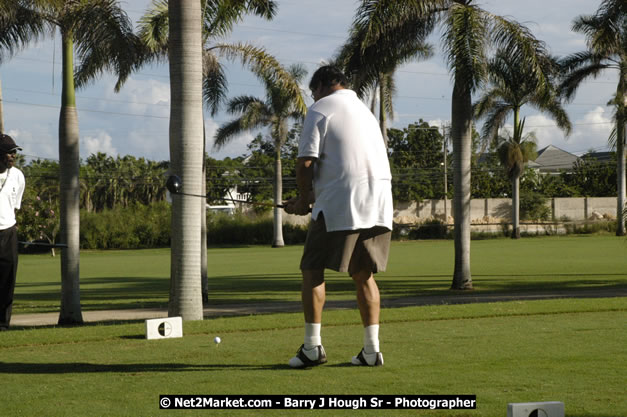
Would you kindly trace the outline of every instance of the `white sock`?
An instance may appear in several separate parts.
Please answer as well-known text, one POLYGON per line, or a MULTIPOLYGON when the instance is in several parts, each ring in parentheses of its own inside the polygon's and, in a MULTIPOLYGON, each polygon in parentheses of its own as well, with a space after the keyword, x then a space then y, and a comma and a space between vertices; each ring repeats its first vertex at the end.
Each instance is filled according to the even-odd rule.
POLYGON ((321 344, 321 338, 320 333, 321 327, 321 323, 305 323, 305 327, 304 348, 309 350, 321 344))
POLYGON ((364 349, 365 353, 369 353, 370 354, 374 353, 379 352, 379 324, 374 324, 376 325, 372 325, 364 327, 364 349))

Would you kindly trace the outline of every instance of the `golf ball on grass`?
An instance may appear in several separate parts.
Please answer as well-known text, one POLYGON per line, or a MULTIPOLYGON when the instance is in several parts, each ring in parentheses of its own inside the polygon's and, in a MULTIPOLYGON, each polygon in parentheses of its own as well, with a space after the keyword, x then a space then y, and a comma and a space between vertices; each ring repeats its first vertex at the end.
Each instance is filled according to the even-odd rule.
POLYGON ((214 343, 216 344, 220 344, 221 342, 221 338, 217 336, 214 339, 214 343))

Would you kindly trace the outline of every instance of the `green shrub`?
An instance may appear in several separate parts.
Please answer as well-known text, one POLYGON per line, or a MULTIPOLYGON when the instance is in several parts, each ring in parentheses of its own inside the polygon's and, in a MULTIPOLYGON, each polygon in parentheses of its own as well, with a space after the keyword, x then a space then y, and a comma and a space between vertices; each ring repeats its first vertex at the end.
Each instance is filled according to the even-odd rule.
POLYGON ((149 205, 135 204, 127 208, 121 207, 96 213, 92 212, 81 211, 81 222, 80 243, 82 249, 138 249, 170 246, 170 229, 171 209, 169 204, 165 202, 160 202, 149 205))
MULTIPOLYGON (((258 217, 253 214, 249 215, 239 212, 232 215, 221 213, 209 213, 207 221, 207 241, 209 245, 228 245, 249 244, 268 245, 272 243, 273 237, 273 222, 272 218, 265 217, 258 217)), ((295 244, 304 243, 307 231, 306 227, 297 226, 289 224, 283 224, 283 236, 285 244, 295 244)))
POLYGON ((617 225, 617 221, 597 221, 599 222, 585 223, 578 224, 576 223, 570 223, 564 225, 568 234, 586 234, 609 233, 616 233, 617 225))
POLYGON ((548 200, 546 197, 539 193, 530 191, 521 192, 520 205, 520 214, 522 220, 549 220, 551 216, 551 209, 545 204, 548 200))

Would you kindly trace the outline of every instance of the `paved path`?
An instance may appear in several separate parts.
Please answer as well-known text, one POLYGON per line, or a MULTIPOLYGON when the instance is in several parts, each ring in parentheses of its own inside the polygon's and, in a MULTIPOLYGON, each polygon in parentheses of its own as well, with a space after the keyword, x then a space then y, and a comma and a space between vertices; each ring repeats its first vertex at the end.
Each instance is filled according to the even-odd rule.
MULTIPOLYGON (((481 302, 493 302, 523 300, 538 300, 568 298, 594 298, 627 297, 627 288, 617 288, 597 289, 587 290, 583 289, 575 290, 560 290, 537 292, 503 293, 457 292, 446 295, 406 297, 395 299, 382 299, 382 308, 450 304, 463 304, 481 302)), ((248 304, 226 304, 204 308, 204 317, 232 316, 256 314, 264 314, 280 312, 301 312, 301 302, 282 302, 278 303, 248 304)), ((83 321, 88 322, 135 321, 168 316, 167 309, 126 309, 120 310, 83 311, 83 321)), ((56 325, 58 321, 58 313, 41 313, 37 314, 13 314, 10 326, 37 326, 56 325)), ((324 309, 353 309, 357 307, 355 301, 327 301, 324 309)))

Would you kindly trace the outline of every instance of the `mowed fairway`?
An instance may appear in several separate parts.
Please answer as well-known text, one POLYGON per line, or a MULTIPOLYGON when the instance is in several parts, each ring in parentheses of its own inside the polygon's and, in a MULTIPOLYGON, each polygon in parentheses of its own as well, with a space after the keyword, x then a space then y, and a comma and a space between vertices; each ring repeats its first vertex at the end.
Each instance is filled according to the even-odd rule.
POLYGON ((179 415, 245 416, 257 415, 274 416, 322 415, 327 416, 505 416, 508 402, 563 401, 569 417, 617 417, 627 415, 625 399, 625 375, 627 371, 627 307, 624 298, 535 301, 384 309, 382 319, 381 346, 386 362, 380 369, 348 366, 348 361, 361 347, 362 333, 356 312, 348 310, 326 312, 322 335, 330 363, 310 370, 291 370, 285 364, 302 341, 301 315, 295 313, 212 319, 184 324, 184 338, 151 341, 143 340, 144 324, 93 325, 74 328, 47 328, 0 332, 0 374, 3 394, 2 416, 162 416, 179 415), (159 409, 159 394, 218 395, 261 394, 357 394, 383 395, 472 394, 477 395, 477 410, 386 410, 210 410, 168 411, 159 409), (218 334, 223 342, 217 347, 212 340, 218 334))
MULTIPOLYGON (((613 236, 570 236, 533 238, 517 240, 503 239, 472 241, 471 263, 475 293, 505 292, 515 294, 533 291, 627 288, 627 240, 613 236)), ((85 251, 81 253, 81 302, 84 310, 166 307, 169 287, 170 253, 168 249, 131 251, 85 251)), ((298 302, 300 298, 300 274, 298 269, 302 246, 278 248, 256 247, 212 248, 208 251, 210 304, 234 303, 298 302)), ((450 294, 453 267, 453 242, 449 240, 393 242, 388 271, 377 276, 383 298, 450 294)), ((46 255, 23 255, 20 259, 14 309, 14 313, 58 312, 60 297, 60 260, 46 255)), ((344 274, 327 273, 328 300, 349 300, 354 298, 353 284, 344 274)))
MULTIPOLYGON (((432 415, 445 416, 504 416, 509 402, 563 401, 569 417, 617 417, 627 415, 624 378, 627 373, 627 298, 615 297, 387 308, 382 311, 381 346, 386 365, 380 369, 353 367, 347 363, 360 349, 363 336, 357 310, 325 311, 322 335, 330 363, 311 370, 291 370, 285 364, 302 342, 302 315, 298 313, 268 314, 184 322, 184 338, 152 341, 144 340, 144 323, 94 324, 71 328, 20 328, 0 333, 0 374, 3 393, 2 416, 153 416, 157 415, 378 416, 432 415), (362 394, 367 395, 476 394, 477 410, 423 410, 218 410, 168 411, 159 409, 159 394, 275 394, 362 394), (215 336, 223 338, 220 346, 212 343, 215 336)), ((472 263, 475 294, 507 293, 520 295, 565 290, 583 292, 598 289, 622 291, 627 287, 627 240, 611 236, 587 236, 473 241, 472 263)), ((259 303, 298 301, 300 281, 298 266, 301 246, 276 249, 261 247, 217 248, 209 249, 210 303, 259 303)), ((82 301, 84 310, 167 306, 169 250, 85 252, 81 253, 82 301)), ((453 252, 453 241, 394 242, 388 271, 378 277, 384 298, 450 295, 453 252)), ((46 256, 21 256, 15 313, 58 311, 59 289, 59 259, 46 256)), ((342 274, 330 274, 328 279, 328 300, 354 299, 352 283, 342 274)))

